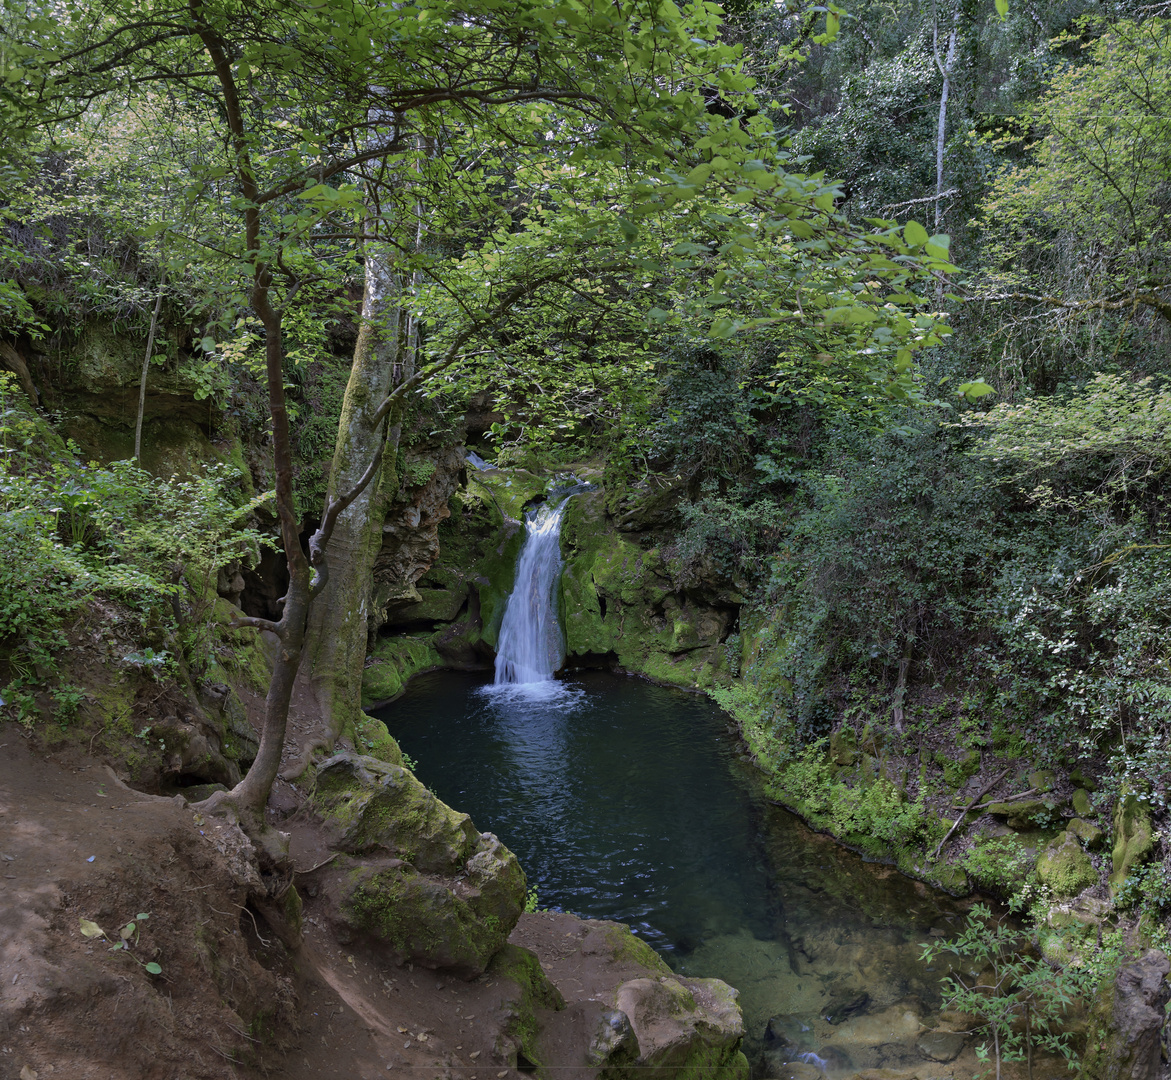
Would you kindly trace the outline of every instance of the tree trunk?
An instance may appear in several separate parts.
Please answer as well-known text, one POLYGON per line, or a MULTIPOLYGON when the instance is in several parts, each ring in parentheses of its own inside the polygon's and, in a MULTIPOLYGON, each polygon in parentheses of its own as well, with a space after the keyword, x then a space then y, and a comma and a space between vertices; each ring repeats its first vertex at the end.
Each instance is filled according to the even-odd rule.
POLYGON ((944 171, 943 164, 945 144, 947 109, 950 92, 951 74, 954 66, 959 18, 958 7, 953 17, 945 59, 941 61, 938 49, 938 22, 934 28, 933 45, 935 60, 943 78, 936 138, 936 186, 934 224, 934 232, 939 233, 943 225, 942 199, 944 171))
POLYGON ((354 487, 384 441, 385 447, 380 469, 362 493, 339 515, 329 544, 329 577, 310 614, 306 644, 307 670, 323 713, 323 741, 329 745, 360 715, 360 685, 367 647, 375 559, 381 547, 382 526, 388 504, 397 491, 396 456, 401 429, 399 408, 379 423, 373 417, 391 389, 410 374, 403 369, 410 358, 408 316, 402 308, 403 281, 384 246, 371 244, 366 253, 362 323, 344 398, 326 503, 354 487))
POLYGON ((141 441, 149 366, 152 355, 166 279, 165 271, 159 285, 159 289, 151 320, 140 382, 138 407, 136 420, 134 450, 134 462, 141 466, 141 441))

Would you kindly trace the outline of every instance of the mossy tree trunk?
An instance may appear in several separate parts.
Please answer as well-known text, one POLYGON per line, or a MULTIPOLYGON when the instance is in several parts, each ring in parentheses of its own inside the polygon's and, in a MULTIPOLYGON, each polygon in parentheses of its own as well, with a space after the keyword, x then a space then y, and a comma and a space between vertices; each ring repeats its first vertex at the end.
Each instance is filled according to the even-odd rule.
POLYGON ((306 646, 308 673, 323 713, 323 730, 319 732, 318 745, 328 745, 360 715, 360 688, 371 614, 374 564, 381 545, 382 525, 398 485, 396 461, 401 428, 401 403, 382 416, 379 409, 392 389, 414 374, 416 330, 402 302, 406 283, 385 249, 372 245, 367 251, 362 323, 344 399, 328 486, 327 503, 354 487, 382 446, 381 464, 371 483, 337 518, 329 550, 330 576, 310 614, 306 646))

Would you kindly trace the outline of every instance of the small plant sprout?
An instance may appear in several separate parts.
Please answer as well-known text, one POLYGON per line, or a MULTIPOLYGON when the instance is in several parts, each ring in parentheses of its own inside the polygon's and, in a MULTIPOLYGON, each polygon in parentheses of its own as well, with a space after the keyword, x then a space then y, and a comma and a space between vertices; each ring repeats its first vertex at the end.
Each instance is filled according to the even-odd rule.
POLYGON ((112 952, 122 951, 128 955, 148 973, 156 976, 162 974, 162 967, 156 962, 142 962, 131 950, 140 943, 140 924, 149 918, 149 913, 141 912, 120 928, 117 935, 118 940, 113 941, 99 925, 88 919, 80 918, 80 931, 85 938, 104 941, 112 952))

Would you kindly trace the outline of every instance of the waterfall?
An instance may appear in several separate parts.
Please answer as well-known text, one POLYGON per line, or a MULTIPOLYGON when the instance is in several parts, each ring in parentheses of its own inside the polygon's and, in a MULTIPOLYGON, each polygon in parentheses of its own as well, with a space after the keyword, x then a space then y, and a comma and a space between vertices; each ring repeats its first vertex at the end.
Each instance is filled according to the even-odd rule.
POLYGON ((561 629, 557 615, 557 589, 562 563, 560 548, 561 518, 569 497, 565 497, 555 507, 545 502, 526 515, 526 535, 517 563, 514 587, 507 600, 499 635, 495 665, 495 685, 547 683, 564 660, 564 648, 561 629))

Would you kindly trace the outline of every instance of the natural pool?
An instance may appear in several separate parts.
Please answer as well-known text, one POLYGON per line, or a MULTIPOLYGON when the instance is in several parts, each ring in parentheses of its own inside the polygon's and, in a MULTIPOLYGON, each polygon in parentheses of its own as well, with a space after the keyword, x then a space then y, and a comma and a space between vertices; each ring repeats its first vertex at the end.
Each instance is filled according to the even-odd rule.
MULTIPOLYGON (((480 830, 494 832, 518 855, 541 906, 628 923, 682 974, 719 977, 741 990, 750 1057, 767 1048, 790 1059, 804 1052, 816 1071, 923 1063, 922 1033, 933 1028, 941 974, 920 963, 921 942, 957 932, 966 905, 844 851, 762 797, 754 767, 743 762, 725 715, 706 698, 660 687, 636 678, 593 672, 541 684, 494 688, 478 676, 446 671, 418 678, 380 716, 418 766, 417 773, 446 802, 470 814, 480 830)), ((941 1060, 963 1040, 936 1037, 934 1059, 941 1060)))

